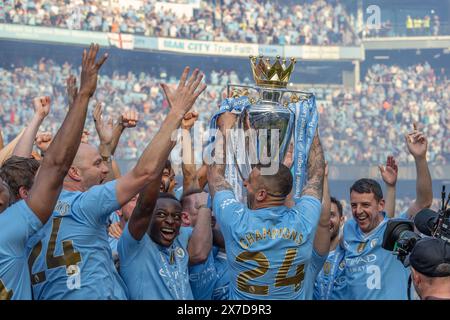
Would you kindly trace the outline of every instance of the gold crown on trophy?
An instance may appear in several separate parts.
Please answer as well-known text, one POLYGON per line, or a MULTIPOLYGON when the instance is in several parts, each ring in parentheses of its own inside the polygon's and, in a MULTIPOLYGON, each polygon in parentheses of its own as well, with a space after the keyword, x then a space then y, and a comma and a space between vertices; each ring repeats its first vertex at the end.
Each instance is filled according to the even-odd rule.
POLYGON ((286 59, 282 59, 277 55, 276 60, 272 65, 269 58, 264 59, 262 55, 259 56, 259 62, 257 57, 250 56, 252 70, 254 79, 257 85, 267 87, 286 88, 290 77, 294 69, 294 66, 296 62, 295 58, 290 58, 291 64, 286 68, 286 59))

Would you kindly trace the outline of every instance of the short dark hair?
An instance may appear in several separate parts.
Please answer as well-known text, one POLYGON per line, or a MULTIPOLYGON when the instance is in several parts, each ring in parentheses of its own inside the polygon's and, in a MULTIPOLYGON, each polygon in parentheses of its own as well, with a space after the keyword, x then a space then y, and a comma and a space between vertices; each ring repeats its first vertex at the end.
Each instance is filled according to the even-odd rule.
POLYGON ((0 176, 9 186, 11 190, 13 196, 18 200, 20 199, 20 195, 19 190, 21 186, 25 187, 28 190, 30 190, 34 182, 35 175, 40 165, 39 161, 33 158, 28 158, 16 156, 12 156, 4 162, 0 170, 0 176))
POLYGON ((376 201, 378 201, 378 202, 383 199, 383 195, 382 190, 380 184, 376 181, 372 179, 366 178, 365 178, 357 180, 350 188, 350 193, 353 191, 357 193, 373 193, 376 201))
POLYGON ((165 162, 164 169, 168 169, 170 171, 172 168, 171 162, 168 158, 165 162))
MULTIPOLYGON (((292 190, 293 182, 293 178, 290 169, 285 165, 280 163, 278 169, 276 173, 272 175, 260 175, 261 181, 264 186, 267 190, 270 195, 282 197, 287 197, 292 190)), ((260 165, 255 166, 259 170, 266 166, 260 165)))
POLYGON ((342 218, 343 212, 343 208, 341 202, 334 197, 331 196, 330 199, 331 203, 334 203, 337 207, 339 216, 341 216, 342 218))
POLYGON ((165 192, 160 192, 158 196, 158 199, 169 199, 174 200, 181 204, 180 202, 173 194, 165 192))

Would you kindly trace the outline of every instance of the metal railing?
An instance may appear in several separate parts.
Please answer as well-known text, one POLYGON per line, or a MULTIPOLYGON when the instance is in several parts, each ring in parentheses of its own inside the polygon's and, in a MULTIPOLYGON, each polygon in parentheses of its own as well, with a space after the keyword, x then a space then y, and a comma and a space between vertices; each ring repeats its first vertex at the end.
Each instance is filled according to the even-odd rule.
POLYGON ((406 23, 400 24, 390 24, 384 23, 378 28, 376 28, 365 31, 362 38, 371 38, 394 37, 433 37, 450 35, 450 23, 442 23, 438 26, 430 25, 430 27, 425 27, 423 26, 419 27, 407 28, 406 23))

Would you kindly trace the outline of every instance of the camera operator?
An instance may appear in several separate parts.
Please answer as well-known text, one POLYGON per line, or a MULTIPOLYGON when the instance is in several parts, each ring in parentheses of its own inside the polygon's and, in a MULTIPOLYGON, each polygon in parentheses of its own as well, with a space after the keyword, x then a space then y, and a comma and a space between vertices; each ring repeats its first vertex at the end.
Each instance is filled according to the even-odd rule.
POLYGON ((425 238, 418 241, 414 247, 409 257, 412 273, 412 279, 415 289, 422 300, 442 300, 440 299, 450 300, 450 244, 442 239, 436 238, 425 238))

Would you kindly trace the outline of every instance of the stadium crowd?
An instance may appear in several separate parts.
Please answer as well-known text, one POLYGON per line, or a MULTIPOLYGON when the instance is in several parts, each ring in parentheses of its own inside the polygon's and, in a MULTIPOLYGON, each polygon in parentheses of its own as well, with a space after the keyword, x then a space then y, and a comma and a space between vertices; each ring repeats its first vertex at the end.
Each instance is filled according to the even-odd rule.
MULTIPOLYGON (((393 154, 399 162, 405 164, 413 162, 413 158, 402 150, 403 133, 408 131, 410 122, 417 122, 421 124, 421 129, 429 138, 430 149, 428 156, 432 164, 450 164, 450 114, 444 111, 449 109, 449 101, 450 83, 446 77, 444 70, 436 72, 426 63, 402 68, 398 66, 374 65, 370 67, 360 86, 353 90, 340 88, 328 90, 318 102, 323 128, 321 132, 322 142, 327 149, 327 160, 334 165, 346 165, 359 164, 370 165, 383 163, 388 155, 393 154)), ((14 69, 0 69, 0 96, 3 102, 0 106, 0 119, 4 140, 9 143, 32 117, 31 98, 40 94, 52 95, 53 99, 54 111, 43 125, 44 130, 55 133, 65 114, 66 108, 65 88, 64 79, 76 70, 68 63, 59 66, 51 60, 42 59, 38 64, 30 66, 21 66, 14 69)), ((167 113, 168 107, 159 84, 161 81, 175 83, 179 80, 175 77, 165 75, 168 79, 144 73, 136 74, 131 72, 124 74, 100 75, 95 98, 105 104, 105 114, 116 117, 117 110, 137 110, 141 118, 137 130, 126 131, 116 155, 118 159, 135 160, 147 141, 152 138, 158 129, 158 125, 167 113)), ((212 114, 226 95, 226 83, 254 83, 246 77, 239 77, 235 71, 219 70, 205 76, 208 87, 203 95, 198 98, 195 107, 199 114, 203 130, 207 127, 212 114)), ((95 129, 92 122, 88 122, 86 129, 95 138, 95 129)))
POLYGON ((38 26, 57 27, 66 29, 135 34, 156 37, 164 37, 216 41, 232 41, 252 43, 288 45, 293 44, 326 45, 339 44, 348 45, 355 44, 357 40, 354 30, 354 18, 338 0, 321 0, 296 4, 255 0, 248 1, 240 0, 225 0, 221 3, 211 0, 201 0, 199 9, 193 10, 193 14, 178 14, 174 9, 158 7, 155 0, 137 2, 138 6, 121 6, 119 2, 92 0, 74 0, 70 1, 54 0, 26 1, 28 0, 10 1, 6 0, 4 6, 4 16, 0 15, 0 22, 38 26))
POLYGON ((401 163, 408 163, 414 160, 405 153, 401 152, 402 133, 407 131, 408 123, 415 121, 422 123, 422 130, 428 135, 431 148, 429 154, 430 161, 437 164, 445 164, 450 162, 450 114, 445 111, 449 109, 449 95, 450 83, 444 70, 434 71, 428 63, 421 63, 404 68, 394 65, 389 66, 380 64, 371 66, 362 80, 361 85, 354 90, 337 89, 325 98, 329 104, 323 108, 323 121, 327 124, 322 133, 323 144, 332 150, 330 162, 334 163, 347 164, 366 163, 364 164, 382 163, 390 151, 401 163))
POLYGON ((387 19, 386 21, 381 22, 381 26, 378 28, 369 28, 367 25, 363 37, 393 37, 416 36, 433 36, 446 35, 450 32, 447 24, 441 26, 441 20, 438 14, 432 9, 430 14, 420 16, 416 15, 412 16, 408 14, 405 18, 404 23, 398 24, 394 24, 391 20, 387 19))

